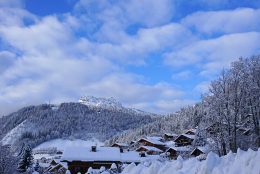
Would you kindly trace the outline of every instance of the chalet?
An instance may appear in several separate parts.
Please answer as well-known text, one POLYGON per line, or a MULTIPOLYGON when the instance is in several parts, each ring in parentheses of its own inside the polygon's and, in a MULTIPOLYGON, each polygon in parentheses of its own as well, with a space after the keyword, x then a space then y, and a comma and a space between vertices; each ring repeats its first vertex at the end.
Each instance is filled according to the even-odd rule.
POLYGON ((131 145, 135 144, 137 141, 131 141, 130 144, 131 145))
POLYGON ((49 164, 52 166, 56 166, 59 162, 60 161, 52 160, 49 164))
POLYGON ((129 152, 120 152, 119 148, 115 147, 101 147, 94 146, 90 147, 72 147, 65 149, 65 150, 62 157, 61 162, 66 162, 68 167, 68 169, 71 173, 72 174, 77 174, 78 172, 82 173, 86 173, 91 166, 94 169, 100 169, 101 167, 110 168, 113 163, 117 165, 117 166, 120 164, 125 163, 129 164, 133 162, 137 164, 138 163, 140 163, 140 158, 139 153, 133 151, 129 152))
POLYGON ((241 135, 247 135, 245 136, 250 135, 251 132, 250 129, 242 127, 241 127, 237 129, 237 132, 241 135))
POLYGON ((166 156, 170 159, 178 159, 176 158, 180 155, 185 155, 189 154, 191 150, 190 149, 189 147, 184 146, 182 147, 169 147, 165 152, 166 156))
POLYGON ((45 157, 42 157, 38 160, 42 163, 47 163, 48 161, 49 160, 45 157))
POLYGON ((210 134, 212 135, 217 133, 220 132, 221 129, 226 129, 227 127, 228 126, 224 123, 216 122, 212 124, 206 128, 206 131, 210 134))
POLYGON ((209 147, 208 146, 204 146, 202 147, 197 147, 192 151, 190 155, 196 157, 198 158, 196 159, 202 160, 206 159, 207 154, 209 151, 209 147))
POLYGON ((143 146, 150 146, 155 147, 161 150, 165 150, 165 145, 162 141, 162 138, 160 137, 149 137, 145 138, 142 138, 137 141, 137 143, 141 144, 143 146))
POLYGON ((55 153, 58 155, 62 155, 63 153, 63 152, 59 150, 55 153))
POLYGON ((184 146, 191 145, 195 137, 195 135, 183 134, 179 135, 174 141, 176 145, 177 146, 184 146))
POLYGON ((178 135, 173 133, 174 134, 169 133, 165 133, 164 136, 163 136, 165 141, 170 141, 175 139, 178 135))
MULTIPOLYGON (((67 167, 63 167, 67 165, 63 164, 64 165, 60 164, 61 162, 57 160, 51 160, 48 167, 46 168, 45 173, 51 172, 52 170, 53 174, 56 170, 58 170, 62 168, 66 168, 67 167)), ((65 173, 67 169, 66 169, 64 173, 65 173)))
POLYGON ((121 149, 127 149, 128 148, 128 144, 122 143, 113 143, 115 144, 111 145, 111 147, 117 147, 121 149))
POLYGON ((248 136, 249 134, 250 136, 252 132, 251 129, 248 129, 244 131, 243 134, 244 135, 248 136))
POLYGON ((173 148, 168 148, 165 152, 166 156, 170 159, 176 159, 177 157, 177 151, 173 148))
POLYGON ((198 148, 196 148, 191 152, 191 156, 196 156, 194 157, 201 155, 201 154, 205 154, 204 151, 197 147, 198 148))
POLYGON ((185 132, 184 133, 184 134, 191 135, 195 135, 196 131, 195 129, 190 129, 185 132))
POLYGON ((151 146, 142 146, 137 149, 135 150, 138 152, 145 152, 149 155, 160 155, 158 154, 163 153, 163 151, 155 147, 151 146))
POLYGON ((67 170, 67 166, 66 163, 60 163, 48 169, 48 172, 52 173, 65 174, 67 170))

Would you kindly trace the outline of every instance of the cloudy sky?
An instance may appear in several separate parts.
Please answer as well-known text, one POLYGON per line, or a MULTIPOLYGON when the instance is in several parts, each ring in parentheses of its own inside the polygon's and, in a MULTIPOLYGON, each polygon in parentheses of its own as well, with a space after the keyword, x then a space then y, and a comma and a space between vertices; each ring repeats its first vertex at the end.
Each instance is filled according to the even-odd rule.
POLYGON ((0 0, 0 115, 8 113, 28 104, 53 103, 72 101, 77 101, 81 95, 90 95, 100 97, 114 97, 125 105, 149 111, 160 113, 166 113, 173 112, 184 106, 192 104, 200 100, 201 93, 206 92, 210 81, 215 78, 222 69, 228 67, 231 62, 242 56, 249 56, 260 53, 260 0, 254 0, 117 0, 0 0))

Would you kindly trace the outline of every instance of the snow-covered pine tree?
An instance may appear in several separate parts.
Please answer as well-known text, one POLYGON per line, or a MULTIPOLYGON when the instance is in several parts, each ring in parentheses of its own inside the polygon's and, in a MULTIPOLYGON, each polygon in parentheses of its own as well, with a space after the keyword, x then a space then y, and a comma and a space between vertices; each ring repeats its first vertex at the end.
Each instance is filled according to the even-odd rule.
POLYGON ((20 160, 18 164, 17 171, 21 173, 25 172, 30 168, 32 167, 33 161, 32 150, 30 146, 28 145, 24 146, 24 147, 20 160))

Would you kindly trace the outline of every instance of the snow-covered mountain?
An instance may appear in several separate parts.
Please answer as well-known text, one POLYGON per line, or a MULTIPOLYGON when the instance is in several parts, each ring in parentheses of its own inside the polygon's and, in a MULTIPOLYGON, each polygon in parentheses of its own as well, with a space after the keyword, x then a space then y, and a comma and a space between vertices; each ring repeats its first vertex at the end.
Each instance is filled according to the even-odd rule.
POLYGON ((108 98, 97 97, 91 96, 83 96, 77 101, 80 103, 89 106, 89 107, 100 108, 112 110, 119 110, 123 111, 124 110, 128 112, 131 112, 137 114, 147 115, 156 116, 160 116, 157 114, 151 113, 144 111, 143 111, 139 109, 126 107, 122 105, 119 101, 112 97, 108 98))
POLYGON ((44 104, 37 106, 31 106, 25 107, 9 115, 0 118, 0 125, 1 129, 0 136, 0 140, 2 144, 7 144, 18 145, 23 142, 29 142, 32 146, 36 146, 41 143, 52 139, 63 138, 73 138, 86 139, 95 137, 102 141, 106 140, 112 136, 130 129, 137 128, 142 125, 154 122, 155 119, 153 114, 124 107, 119 102, 112 98, 107 99, 92 97, 83 97, 76 103, 64 103, 57 105, 44 104))

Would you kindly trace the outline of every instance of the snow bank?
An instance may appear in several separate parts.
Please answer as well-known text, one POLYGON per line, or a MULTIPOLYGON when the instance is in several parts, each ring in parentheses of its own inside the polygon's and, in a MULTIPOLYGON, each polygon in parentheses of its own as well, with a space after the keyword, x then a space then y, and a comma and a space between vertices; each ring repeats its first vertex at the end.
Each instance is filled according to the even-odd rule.
POLYGON ((246 151, 239 150, 236 154, 230 152, 230 153, 225 156, 221 157, 211 152, 207 156, 206 160, 200 161, 195 158, 191 158, 187 160, 184 160, 180 157, 177 158, 177 160, 164 162, 154 161, 149 165, 142 163, 136 166, 133 164, 128 165, 121 174, 260 174, 260 147, 257 151, 250 150, 246 151))

